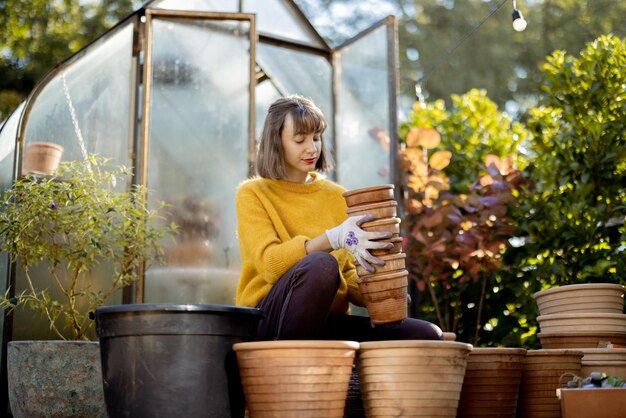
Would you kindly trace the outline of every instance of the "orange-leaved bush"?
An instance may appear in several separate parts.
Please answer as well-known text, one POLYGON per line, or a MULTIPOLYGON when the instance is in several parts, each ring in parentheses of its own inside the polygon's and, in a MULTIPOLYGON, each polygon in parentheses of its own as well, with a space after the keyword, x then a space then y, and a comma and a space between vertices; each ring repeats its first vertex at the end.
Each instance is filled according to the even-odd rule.
POLYGON ((457 194, 450 192, 449 180, 443 171, 450 163, 452 152, 438 149, 440 142, 440 135, 435 129, 423 127, 412 127, 407 131, 406 146, 401 152, 400 163, 405 175, 407 197, 405 211, 407 264, 411 277, 416 281, 420 290, 427 289, 431 296, 439 324, 444 330, 456 332, 462 292, 470 282, 482 281, 482 288, 478 304, 475 340, 477 344, 481 325, 480 317, 489 275, 500 267, 502 254, 515 230, 513 220, 507 216, 509 205, 516 204, 517 187, 523 180, 521 172, 512 165, 510 158, 500 158, 494 155, 487 155, 482 172, 471 185, 467 193, 457 194))

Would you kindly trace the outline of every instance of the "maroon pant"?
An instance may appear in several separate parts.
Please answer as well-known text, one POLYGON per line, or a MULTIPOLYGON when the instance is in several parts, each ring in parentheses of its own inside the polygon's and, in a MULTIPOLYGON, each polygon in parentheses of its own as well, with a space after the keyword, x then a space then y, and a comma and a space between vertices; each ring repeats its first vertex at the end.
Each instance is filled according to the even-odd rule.
POLYGON ((430 340, 439 340, 443 339, 441 330, 435 325, 423 320, 408 318, 398 324, 371 326, 369 317, 338 315, 329 316, 329 310, 340 284, 338 265, 336 259, 330 254, 323 252, 313 252, 305 257, 279 279, 258 306, 265 314, 258 327, 257 340, 320 339, 360 341, 403 340, 407 339, 430 340))

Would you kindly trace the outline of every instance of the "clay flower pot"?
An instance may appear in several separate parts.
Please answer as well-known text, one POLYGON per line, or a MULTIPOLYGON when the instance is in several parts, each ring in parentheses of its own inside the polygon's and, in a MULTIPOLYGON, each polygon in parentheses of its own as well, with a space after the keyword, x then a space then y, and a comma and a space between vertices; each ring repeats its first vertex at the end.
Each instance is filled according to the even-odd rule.
POLYGON ((370 203, 380 202, 394 199, 394 184, 386 184, 382 185, 369 187, 343 192, 343 196, 346 201, 347 206, 350 207, 363 204, 370 203))
POLYGON ((236 354, 250 418, 279 417, 291 418, 320 416, 338 418, 342 418, 356 350, 360 347, 357 342, 343 341, 315 341, 311 340, 293 341, 284 340, 240 343, 234 344, 233 348, 236 354))
POLYGON ((580 349, 584 353, 581 370, 582 376, 587 376, 592 372, 597 371, 606 373, 609 376, 616 376, 626 380, 626 348, 592 348, 590 349, 580 349))
POLYGON ((562 286, 536 292, 534 296, 540 311, 540 315, 545 315, 584 312, 622 314, 624 309, 624 293, 625 289, 623 285, 604 283, 591 283, 589 284, 581 284, 562 286))
POLYGON ((544 315, 537 317, 542 332, 556 334, 566 332, 586 332, 609 333, 626 334, 626 314, 596 313, 578 313, 556 314, 544 315))
POLYGON ((376 325, 397 322, 407 318, 407 288, 408 282, 407 277, 409 273, 405 270, 400 270, 392 273, 380 274, 365 276, 358 279, 359 290, 369 314, 372 325, 376 325))
POLYGON ((473 348, 469 356, 459 406, 459 411, 457 417, 474 417, 497 416, 503 418, 515 418, 517 407, 519 389, 526 350, 517 348, 473 348))
POLYGON ((383 218, 372 221, 361 223, 361 228, 366 231, 373 232, 390 232, 397 236, 399 235, 401 218, 383 218))
POLYGON ((397 202, 393 200, 389 200, 387 201, 358 205, 347 208, 346 213, 350 216, 356 216, 361 215, 370 214, 374 215, 377 219, 381 218, 396 217, 397 213, 397 202))
POLYGON ((626 345, 626 334, 618 333, 611 333, 592 331, 569 331, 567 332, 546 333, 542 332, 537 334, 541 342, 541 346, 545 349, 586 348, 597 348, 600 344, 604 345, 608 342, 615 344, 619 344, 626 345))
POLYGON ((561 380, 562 376, 566 373, 572 373, 580 376, 583 352, 579 350, 531 350, 526 353, 524 360, 517 415, 521 418, 561 418, 560 404, 556 394, 556 389, 561 387, 566 382, 561 380))
POLYGON ((386 255, 397 254, 402 252, 402 248, 403 240, 400 236, 393 238, 384 241, 390 242, 395 245, 392 248, 388 250, 383 249, 379 250, 369 250, 370 254, 371 254, 377 257, 382 255, 386 255))
POLYGON ((405 270, 405 264, 406 254, 402 253, 397 253, 399 254, 381 255, 378 258, 384 261, 386 263, 382 266, 374 264, 371 264, 375 271, 374 273, 369 273, 366 269, 359 265, 356 266, 357 273, 359 277, 368 276, 379 274, 388 273, 399 270, 405 270))
POLYGON ((43 142, 30 142, 26 144, 24 156, 22 163, 22 175, 29 174, 29 173, 43 175, 51 175, 59 166, 63 152, 63 147, 55 143, 43 142))
POLYGON ((365 410, 367 418, 404 416, 441 417, 455 418, 467 362, 467 357, 472 348, 469 344, 447 341, 428 341, 408 340, 406 341, 385 341, 361 343, 357 358, 357 364, 365 410))

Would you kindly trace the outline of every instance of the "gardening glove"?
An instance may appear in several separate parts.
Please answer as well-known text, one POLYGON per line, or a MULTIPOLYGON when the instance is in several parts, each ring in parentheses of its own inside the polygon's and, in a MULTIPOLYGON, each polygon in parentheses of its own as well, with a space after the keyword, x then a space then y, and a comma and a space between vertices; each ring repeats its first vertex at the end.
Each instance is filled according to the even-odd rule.
POLYGON ((371 249, 389 249, 394 245, 390 243, 382 241, 383 242, 371 241, 378 239, 386 239, 391 238, 392 232, 369 232, 360 228, 361 224, 368 221, 374 220, 375 216, 371 214, 366 215, 352 216, 342 223, 334 228, 325 231, 331 246, 334 250, 344 248, 354 255, 358 264, 359 264, 369 272, 373 273, 375 270, 369 263, 380 265, 385 265, 384 261, 371 255, 368 250, 371 249))

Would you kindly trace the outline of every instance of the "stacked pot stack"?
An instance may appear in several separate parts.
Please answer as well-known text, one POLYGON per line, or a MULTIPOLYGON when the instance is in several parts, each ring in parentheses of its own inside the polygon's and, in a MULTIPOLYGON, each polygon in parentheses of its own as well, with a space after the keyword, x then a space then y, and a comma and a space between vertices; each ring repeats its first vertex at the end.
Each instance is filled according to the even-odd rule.
POLYGON ((361 225, 362 230, 373 232, 390 232, 394 235, 388 241, 394 244, 393 248, 386 250, 370 250, 371 254, 385 261, 385 266, 373 265, 375 272, 371 274, 361 266, 357 266, 359 289, 369 313, 372 325, 391 323, 401 321, 407 317, 407 297, 408 273, 405 268, 405 255, 402 251, 402 239, 399 235, 401 219, 397 218, 397 203, 394 199, 394 185, 388 184, 349 191, 343 194, 348 207, 346 212, 350 216, 373 214, 376 218, 361 225))
POLYGON ((614 344, 626 344, 626 314, 623 314, 624 304, 624 286, 616 284, 601 283, 561 286, 541 291, 534 294, 540 313, 538 320, 541 330, 538 336, 541 340, 542 348, 596 348, 604 342, 610 342, 614 344))

